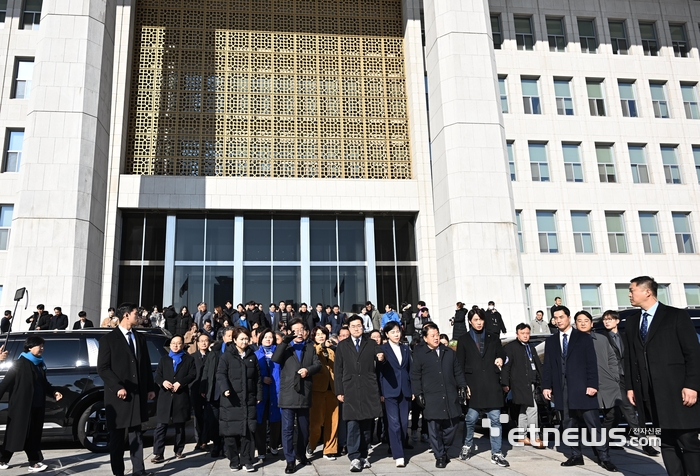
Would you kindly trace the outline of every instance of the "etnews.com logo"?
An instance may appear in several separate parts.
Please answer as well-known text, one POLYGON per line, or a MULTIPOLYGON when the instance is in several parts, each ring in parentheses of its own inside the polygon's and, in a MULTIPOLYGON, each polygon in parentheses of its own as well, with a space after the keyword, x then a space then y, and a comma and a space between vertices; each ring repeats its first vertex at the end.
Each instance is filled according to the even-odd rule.
MULTIPOLYGON (((592 432, 586 428, 570 428, 562 431, 556 428, 546 428, 540 429, 531 424, 527 429, 519 428, 513 428, 508 433, 508 442, 513 446, 524 446, 521 440, 528 438, 533 442, 539 436, 546 446, 552 441, 555 446, 559 446, 563 443, 568 446, 574 446, 580 444, 584 446, 599 446, 606 442, 611 446, 624 446, 628 443, 632 447, 661 446, 661 428, 644 428, 632 429, 632 435, 628 440, 626 436, 627 430, 623 428, 616 428, 609 431, 592 432)), ((482 427, 490 429, 491 435, 495 437, 501 436, 499 428, 491 427, 490 420, 486 418, 482 420, 482 427)))

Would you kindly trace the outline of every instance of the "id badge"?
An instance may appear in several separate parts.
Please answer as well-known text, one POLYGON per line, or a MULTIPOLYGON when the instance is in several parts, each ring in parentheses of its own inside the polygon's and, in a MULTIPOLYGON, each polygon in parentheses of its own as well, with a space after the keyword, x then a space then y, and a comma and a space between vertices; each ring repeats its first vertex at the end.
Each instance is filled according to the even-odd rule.
POLYGON ((531 361, 531 368, 532 370, 536 370, 536 366, 535 366, 534 362, 531 361))

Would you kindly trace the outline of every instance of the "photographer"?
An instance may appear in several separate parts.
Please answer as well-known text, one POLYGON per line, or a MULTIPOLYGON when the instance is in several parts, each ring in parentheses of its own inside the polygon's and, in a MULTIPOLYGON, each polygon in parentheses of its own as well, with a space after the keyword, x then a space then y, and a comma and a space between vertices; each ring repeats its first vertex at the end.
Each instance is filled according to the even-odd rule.
POLYGON ((321 429, 323 426, 323 458, 334 461, 338 452, 338 422, 339 418, 338 401, 335 394, 334 381, 335 346, 329 338, 328 330, 324 327, 316 326, 312 332, 315 350, 321 365, 321 370, 313 377, 312 394, 312 403, 310 414, 309 450, 307 450, 307 456, 311 456, 321 435, 321 429))

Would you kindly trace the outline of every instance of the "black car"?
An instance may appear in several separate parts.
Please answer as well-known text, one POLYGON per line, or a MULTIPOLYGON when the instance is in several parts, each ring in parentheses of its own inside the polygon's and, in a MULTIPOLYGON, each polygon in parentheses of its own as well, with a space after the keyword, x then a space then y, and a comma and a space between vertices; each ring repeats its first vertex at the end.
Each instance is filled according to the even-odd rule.
MULTIPOLYGON (((700 340, 700 309, 696 308, 686 308, 685 310, 689 315, 700 340)), ((618 326, 618 330, 624 332, 627 317, 631 315, 635 311, 639 312, 639 309, 627 309, 619 311, 620 319, 618 326)), ((601 332, 606 331, 602 321, 602 316, 594 317, 594 323, 593 327, 595 332, 601 332)))
MULTIPOLYGON (((104 383, 97 373, 97 361, 100 338, 113 329, 94 328, 90 329, 58 331, 32 331, 11 333, 7 344, 8 357, 0 366, 0 379, 4 377, 7 371, 23 350, 23 345, 27 336, 31 334, 40 336, 46 340, 43 356, 47 369, 47 378, 52 385, 60 388, 63 398, 58 402, 47 398, 43 436, 48 438, 53 437, 72 438, 80 443, 87 449, 94 452, 107 452, 108 432, 106 425, 104 402, 104 383)), ((146 338, 152 369, 155 373, 160 358, 168 352, 166 346, 169 342, 169 338, 159 330, 139 330, 146 338)), ((4 433, 6 427, 9 395, 5 394, 0 401, 0 433, 4 433)), ((156 401, 148 401, 149 422, 142 427, 148 429, 155 427, 156 401)))

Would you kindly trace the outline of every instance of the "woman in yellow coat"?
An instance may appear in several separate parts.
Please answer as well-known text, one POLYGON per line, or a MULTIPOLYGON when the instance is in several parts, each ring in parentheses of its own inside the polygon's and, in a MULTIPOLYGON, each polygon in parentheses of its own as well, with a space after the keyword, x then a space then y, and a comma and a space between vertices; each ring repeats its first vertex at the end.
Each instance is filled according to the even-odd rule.
POLYGON ((321 434, 321 427, 323 427, 323 454, 325 459, 335 460, 338 452, 338 423, 339 417, 338 402, 335 394, 334 371, 335 353, 331 347, 332 343, 329 339, 329 332, 327 328, 318 326, 312 330, 311 338, 321 364, 321 370, 313 376, 312 397, 312 405, 310 411, 309 447, 306 452, 308 456, 312 455, 321 434))

